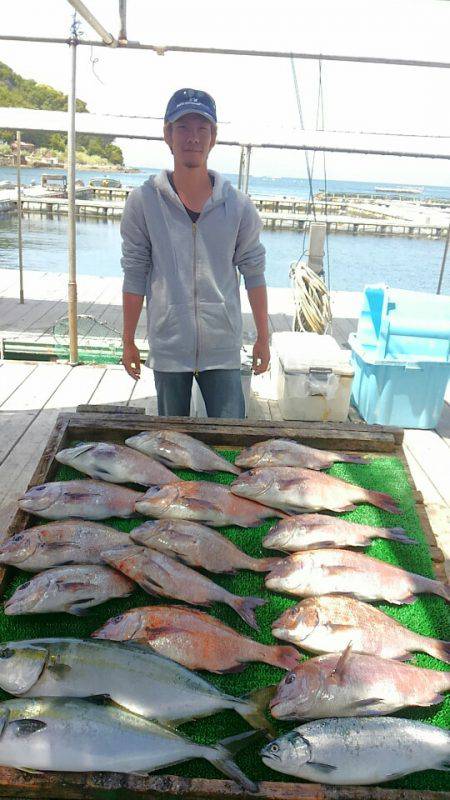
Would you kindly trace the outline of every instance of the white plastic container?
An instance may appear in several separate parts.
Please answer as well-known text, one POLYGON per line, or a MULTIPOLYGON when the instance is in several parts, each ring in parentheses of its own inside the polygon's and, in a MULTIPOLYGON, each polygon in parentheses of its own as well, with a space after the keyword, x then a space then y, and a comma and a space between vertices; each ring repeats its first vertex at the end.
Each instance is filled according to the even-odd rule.
POLYGON ((272 361, 272 379, 277 391, 277 398, 283 418, 287 420, 320 421, 344 422, 348 415, 354 368, 351 363, 351 353, 340 348, 332 336, 298 332, 281 332, 273 334, 272 341, 273 356, 272 361))

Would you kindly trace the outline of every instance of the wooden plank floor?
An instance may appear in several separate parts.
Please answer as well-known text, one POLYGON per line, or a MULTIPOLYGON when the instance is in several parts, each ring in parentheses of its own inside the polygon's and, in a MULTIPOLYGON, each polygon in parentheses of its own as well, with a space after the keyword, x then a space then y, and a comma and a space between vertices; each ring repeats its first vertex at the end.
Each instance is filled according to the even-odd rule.
MULTIPOLYGON (((152 372, 144 367, 141 380, 136 383, 128 377, 120 366, 84 366, 70 367, 66 364, 17 361, 0 362, 0 526, 7 525, 18 498, 27 485, 60 410, 73 410, 79 404, 116 404, 144 407, 149 413, 156 414, 156 396, 152 372)), ((0 337, 18 339, 22 341, 40 341, 50 335, 55 322, 66 314, 66 275, 25 271, 25 304, 19 304, 17 275, 10 270, 0 269, 0 337)), ((446 556, 446 574, 450 574, 450 408, 448 402, 436 431, 405 431, 405 451, 416 485, 422 493, 435 535, 446 556)), ((78 288, 79 313, 87 313, 119 330, 121 325, 121 281, 117 278, 80 276, 78 288)), ((348 335, 356 326, 361 295, 353 292, 336 292, 332 294, 333 333, 341 346, 347 346, 348 335)), ((270 375, 252 377, 252 391, 249 416, 255 419, 282 419, 270 375)), ((291 329, 294 310, 291 289, 269 289, 270 328, 272 332, 291 329)), ((242 292, 242 305, 245 343, 253 341, 254 327, 246 293, 242 292)), ((146 342, 145 319, 143 314, 138 331, 141 342, 146 342)))

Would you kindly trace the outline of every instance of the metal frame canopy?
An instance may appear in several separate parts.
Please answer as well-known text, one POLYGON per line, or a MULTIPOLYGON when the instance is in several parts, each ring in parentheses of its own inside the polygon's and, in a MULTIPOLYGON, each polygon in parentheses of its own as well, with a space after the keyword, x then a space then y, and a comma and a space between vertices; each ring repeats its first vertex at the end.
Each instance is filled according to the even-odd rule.
MULTIPOLYGON (((75 146, 76 132, 114 135, 115 137, 161 140, 162 119, 110 116, 75 113, 76 85, 76 51, 78 46, 90 46, 152 51, 159 55, 171 52, 298 59, 368 63, 433 68, 450 68, 450 62, 439 61, 316 53, 271 51, 225 48, 215 48, 144 44, 126 39, 126 0, 119 0, 120 33, 117 39, 103 27, 82 0, 67 0, 70 4, 100 37, 97 41, 78 38, 75 20, 69 38, 0 35, 0 40, 69 45, 70 54, 70 87, 67 113, 15 108, 2 108, 2 128, 56 131, 68 131, 68 265, 68 303, 70 364, 76 364, 78 360, 76 262, 75 171, 75 146)), ((265 137, 235 126, 222 125, 218 144, 241 147, 241 162, 244 149, 247 154, 246 175, 247 181, 251 147, 370 154, 374 155, 450 159, 450 137, 427 137, 392 134, 375 134, 334 131, 310 131, 299 128, 282 131, 283 141, 267 141, 269 131, 265 125, 265 137)), ((441 286, 450 231, 449 225, 446 247, 442 264, 439 286, 441 286)))

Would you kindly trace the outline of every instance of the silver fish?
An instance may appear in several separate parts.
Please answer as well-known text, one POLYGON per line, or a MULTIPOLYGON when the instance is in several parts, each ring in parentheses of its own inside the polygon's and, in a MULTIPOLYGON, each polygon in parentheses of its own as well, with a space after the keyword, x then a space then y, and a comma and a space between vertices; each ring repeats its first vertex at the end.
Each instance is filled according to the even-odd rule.
POLYGON ((442 597, 450 602, 450 588, 438 581, 405 570, 359 552, 331 548, 298 552, 278 561, 265 578, 267 588, 301 597, 336 594, 348 594, 359 599, 368 600, 385 600, 394 604, 413 603, 419 593, 431 593, 442 597))
POLYGON ((197 521, 206 522, 213 526, 237 525, 243 527, 252 527, 260 525, 265 519, 272 517, 283 517, 287 516, 279 511, 249 500, 244 499, 231 492, 229 487, 221 484, 203 481, 181 481, 177 484, 173 484, 160 487, 156 486, 150 488, 136 503, 136 510, 140 513, 151 517, 171 519, 186 519, 197 521))
POLYGON ((230 606, 252 627, 258 630, 258 625, 255 618, 254 609, 259 606, 264 605, 266 601, 258 597, 242 597, 233 594, 204 576, 163 553, 135 546, 101 553, 104 560, 136 582, 148 593, 178 599, 194 605, 209 605, 214 602, 221 602, 230 606))
POLYGON ((328 509, 336 512, 354 510, 354 503, 369 503, 391 513, 398 514, 402 513, 390 495, 365 489, 317 471, 291 467, 271 467, 251 470, 240 475, 230 486, 231 491, 240 496, 292 513, 297 513, 301 511, 328 509))
POLYGON ((82 615, 88 609, 112 598, 128 596, 134 590, 134 584, 123 575, 107 567, 95 565, 87 566, 68 566, 51 569, 38 574, 18 588, 5 604, 4 613, 10 615, 57 612, 64 611, 71 614, 82 615))
POLYGON ((144 496, 142 492, 137 492, 125 487, 118 486, 103 482, 86 479, 82 480, 59 481, 47 483, 30 488, 18 501, 19 508, 36 515, 50 519, 63 519, 73 517, 97 520, 112 517, 121 517, 125 518, 135 516, 135 503, 144 496))
POLYGON ((431 769, 450 771, 450 732, 434 726, 410 720, 391 717, 375 718, 360 718, 351 717, 325 719, 307 723, 280 737, 262 749, 261 754, 263 762, 274 770, 310 781, 340 785, 368 785, 391 780, 416 772, 431 769))
POLYGON ((288 439, 272 439, 260 442, 242 450, 234 461, 238 467, 248 468, 286 466, 299 467, 317 470, 326 469, 336 462, 342 462, 360 464, 367 464, 366 459, 362 457, 343 453, 332 452, 309 447, 288 439))
POLYGON ((190 670, 146 647, 97 639, 83 640, 68 638, 47 638, 27 641, 11 642, 0 645, 0 685, 3 690, 22 697, 84 697, 106 695, 117 704, 131 712, 161 722, 176 721, 180 723, 210 715, 224 709, 233 709, 256 728, 268 728, 262 707, 267 703, 269 692, 256 691, 254 695, 238 698, 224 693, 190 670))
POLYGON ((380 538, 407 544, 418 544, 417 540, 407 535, 402 527, 382 528, 351 522, 342 518, 311 513, 296 515, 277 523, 263 539, 263 547, 290 552, 296 552, 302 550, 330 547, 363 547, 372 543, 373 539, 380 538))
POLYGON ((81 443, 74 447, 59 451, 56 455, 56 459, 61 463, 72 467, 86 474, 95 479, 116 483, 134 483, 149 486, 155 484, 159 485, 177 482, 177 476, 159 462, 128 447, 113 443, 99 442, 81 443))
POLYGON ((423 652, 450 664, 450 643, 416 633, 408 629, 391 617, 380 610, 368 604, 349 597, 336 595, 308 598, 283 613, 272 625, 272 633, 276 637, 293 643, 308 651, 319 653, 341 652, 351 643, 353 652, 372 654, 386 658, 399 659, 409 658, 415 651, 423 652))
POLYGON ((130 545, 129 535, 113 528, 94 522, 77 519, 68 520, 56 521, 25 529, 8 538, 0 547, 0 563, 13 565, 25 571, 34 572, 66 564, 103 564, 100 554, 101 550, 130 545))
POLYGON ((278 719, 314 719, 330 717, 388 715, 408 706, 427 706, 441 703, 444 699, 443 693, 450 691, 450 672, 420 668, 389 659, 384 659, 378 656, 353 653, 350 644, 343 653, 318 656, 310 659, 295 667, 278 686, 277 692, 270 704, 271 715, 278 719))
POLYGON ((125 440, 125 444, 160 461, 168 467, 188 468, 195 471, 206 472, 222 471, 239 474, 240 470, 204 443, 184 433, 173 430, 163 430, 161 431, 146 431, 125 440))
MULTIPOLYGON (((180 734, 144 718, 114 706, 102 706, 83 700, 46 698, 9 700, 0 704, 0 720, 2 727, 0 742, 0 762, 5 766, 37 771, 99 772, 110 771, 131 774, 146 774, 158 769, 195 758, 205 758, 247 790, 255 792, 256 786, 249 781, 233 761, 226 747, 227 741, 210 746, 197 744, 180 734)), ((240 735, 241 742, 254 737, 254 732, 240 735)))
POLYGON ((160 520, 147 522, 133 529, 130 534, 131 539, 139 544, 164 553, 170 556, 177 557, 189 566, 202 568, 208 571, 219 573, 233 573, 240 569, 246 569, 258 572, 267 571, 278 562, 279 558, 253 558, 236 547, 230 539, 204 525, 186 520, 160 520))

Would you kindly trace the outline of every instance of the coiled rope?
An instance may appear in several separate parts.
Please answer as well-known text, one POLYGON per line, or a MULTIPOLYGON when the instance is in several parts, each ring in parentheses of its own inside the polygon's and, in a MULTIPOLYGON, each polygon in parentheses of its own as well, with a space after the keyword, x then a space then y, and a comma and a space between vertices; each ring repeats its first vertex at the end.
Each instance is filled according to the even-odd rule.
POLYGON ((289 275, 293 286, 295 310, 293 325, 293 331, 306 331, 324 334, 330 329, 332 318, 329 294, 325 282, 304 262, 298 261, 291 264, 289 275))

